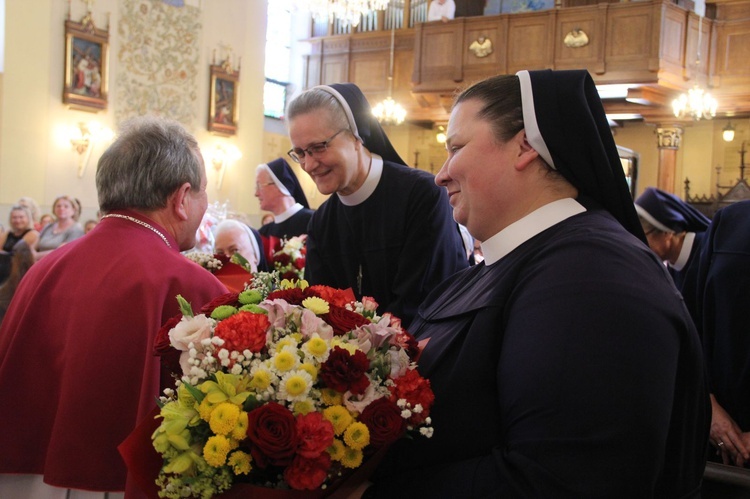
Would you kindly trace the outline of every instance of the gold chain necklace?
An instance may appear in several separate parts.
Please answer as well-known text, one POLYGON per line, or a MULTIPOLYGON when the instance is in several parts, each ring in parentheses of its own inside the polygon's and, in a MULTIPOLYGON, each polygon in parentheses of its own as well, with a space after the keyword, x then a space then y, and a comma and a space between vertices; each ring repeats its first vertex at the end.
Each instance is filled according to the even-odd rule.
POLYGON ((154 232, 160 237, 169 248, 171 248, 171 245, 164 234, 157 229, 151 225, 136 218, 130 216, 119 214, 109 214, 101 217, 102 219, 107 218, 119 218, 124 219, 130 221, 147 228, 154 232))

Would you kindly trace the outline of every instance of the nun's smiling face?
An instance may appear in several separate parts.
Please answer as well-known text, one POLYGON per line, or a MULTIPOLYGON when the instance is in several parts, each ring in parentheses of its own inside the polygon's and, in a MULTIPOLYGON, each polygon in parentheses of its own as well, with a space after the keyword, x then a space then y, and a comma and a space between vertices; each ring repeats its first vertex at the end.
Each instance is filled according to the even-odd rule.
POLYGON ((496 138, 489 122, 477 116, 484 104, 481 100, 471 99, 462 102, 455 106, 448 125, 446 147, 448 151, 448 157, 435 179, 437 184, 446 188, 450 203, 453 208, 453 217, 459 223, 466 226, 474 238, 484 241, 498 232, 509 223, 504 215, 510 211, 505 209, 514 198, 514 190, 518 190, 514 178, 514 166, 521 152, 519 141, 523 142, 523 131, 504 144, 496 138))
POLYGON ((341 130, 332 125, 332 120, 328 119, 324 110, 317 111, 295 116, 289 123, 289 136, 294 149, 308 149, 314 145, 326 143, 325 150, 311 155, 305 153, 300 164, 303 170, 309 174, 322 194, 331 194, 336 192, 345 195, 353 194, 365 181, 369 165, 364 165, 361 152, 363 145, 347 130, 337 134, 341 130))

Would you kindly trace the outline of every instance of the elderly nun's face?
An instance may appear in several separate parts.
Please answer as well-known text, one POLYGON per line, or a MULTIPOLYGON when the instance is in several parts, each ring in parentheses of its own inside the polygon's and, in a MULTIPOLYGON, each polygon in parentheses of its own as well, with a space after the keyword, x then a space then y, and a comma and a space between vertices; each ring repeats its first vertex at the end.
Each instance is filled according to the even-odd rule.
POLYGON ((364 183, 370 164, 364 165, 361 159, 360 150, 363 146, 349 131, 336 128, 325 115, 327 111, 319 110, 294 117, 289 124, 289 135, 293 148, 297 149, 310 150, 311 146, 325 144, 326 148, 311 155, 305 153, 300 165, 305 172, 309 174, 322 194, 331 194, 335 192, 345 195, 353 194, 364 183))
POLYGON ((449 156, 434 180, 438 185, 446 187, 455 221, 466 226, 473 237, 481 241, 485 241, 505 227, 508 221, 503 218, 505 208, 513 196, 513 189, 518 190, 514 180, 514 166, 520 154, 519 140, 523 142, 523 131, 504 144, 495 139, 490 123, 476 116, 484 105, 480 100, 471 99, 462 102, 454 107, 448 125, 446 146, 449 156))

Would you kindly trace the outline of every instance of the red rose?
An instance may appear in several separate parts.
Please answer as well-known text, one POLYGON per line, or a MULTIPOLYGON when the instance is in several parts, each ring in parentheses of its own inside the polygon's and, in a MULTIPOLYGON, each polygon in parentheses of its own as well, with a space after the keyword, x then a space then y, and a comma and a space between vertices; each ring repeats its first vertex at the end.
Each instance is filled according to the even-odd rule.
MULTIPOLYGON (((271 293, 267 296, 268 300, 280 299, 284 300, 291 305, 301 305, 302 301, 307 297, 304 291, 298 288, 290 288, 292 289, 278 290, 271 293)), ((297 278, 295 273, 295 279, 297 278)))
POLYGON ((413 424, 420 424, 428 417, 435 398, 429 381, 421 376, 416 369, 410 369, 402 376, 394 380, 394 385, 390 387, 391 395, 391 399, 394 403, 399 399, 404 399, 410 404, 412 408, 419 404, 424 408, 420 414, 413 411, 409 422, 413 424))
POLYGON ((306 458, 313 458, 322 453, 333 443, 334 435, 334 431, 332 423, 324 418, 322 414, 318 412, 312 412, 306 415, 301 415, 297 417, 297 432, 300 440, 300 444, 298 450, 298 454, 306 458))
POLYGON ((213 335, 226 341, 222 347, 230 351, 236 350, 241 352, 247 349, 254 353, 258 353, 265 347, 267 339, 267 331, 270 325, 268 318, 265 314, 261 314, 243 311, 235 314, 219 322, 216 327, 213 335))
POLYGON ((366 407, 360 415, 359 420, 367 426, 370 433, 370 442, 374 449, 380 448, 393 442, 399 438, 405 433, 406 427, 406 422, 401 416, 401 411, 393 401, 384 397, 375 400, 366 407))
POLYGON ((270 465, 277 466, 285 466, 292 462, 299 441, 296 429, 296 421, 294 415, 283 406, 275 402, 269 402, 248 413, 248 423, 247 438, 252 442, 251 453, 258 466, 263 469, 270 465))
POLYGON ((417 341, 411 334, 404 330, 402 330, 392 340, 393 344, 405 350, 410 359, 416 362, 421 352, 417 341))
POLYGON ((295 457, 291 465, 284 470, 284 477, 286 481, 292 489, 301 490, 314 490, 321 486, 326 479, 328 471, 331 466, 331 460, 330 456, 326 451, 313 458, 305 458, 301 456, 295 457))
POLYGON ((335 335, 342 335, 357 328, 357 327, 371 323, 371 321, 365 317, 357 313, 342 307, 330 304, 328 313, 321 316, 333 329, 335 335))
POLYGON ((369 367, 369 361, 363 351, 357 350, 354 354, 350 354, 347 350, 337 346, 333 348, 327 360, 320 367, 319 377, 327 387, 342 393, 349 391, 354 394, 363 394, 369 385, 370 382, 365 373, 369 367))
POLYGON ((161 327, 157 333, 154 344, 154 349, 155 355, 163 355, 175 350, 171 343, 168 332, 178 324, 179 324, 182 318, 182 314, 178 314, 166 321, 161 327))
POLYGON ((279 253, 274 256, 274 262, 275 264, 279 264, 281 267, 285 267, 291 263, 291 258, 288 254, 284 253, 279 253))
POLYGON ((299 276, 296 271, 290 270, 285 272, 281 275, 282 280, 283 279, 292 280, 299 280, 299 276))
POLYGON ((237 307, 239 306, 238 297, 239 293, 233 292, 231 293, 226 293, 215 298, 201 308, 201 313, 206 315, 210 315, 216 307, 223 305, 229 305, 237 307))
POLYGON ((356 299, 351 287, 344 290, 332 288, 324 285, 313 285, 308 288, 310 291, 315 292, 316 295, 325 300, 331 305, 335 305, 341 307, 345 307, 346 304, 353 302, 356 299))
POLYGON ((299 257, 293 262, 294 267, 300 270, 304 269, 306 261, 306 257, 299 257))

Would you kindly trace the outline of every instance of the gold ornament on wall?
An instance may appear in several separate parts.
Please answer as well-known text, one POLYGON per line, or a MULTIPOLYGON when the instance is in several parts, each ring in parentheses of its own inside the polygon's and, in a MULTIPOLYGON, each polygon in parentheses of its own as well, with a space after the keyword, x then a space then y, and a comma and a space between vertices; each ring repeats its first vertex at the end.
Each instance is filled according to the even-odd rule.
POLYGON ((578 28, 572 30, 566 34, 563 41, 565 45, 570 48, 579 48, 588 45, 589 41, 588 35, 582 30, 578 28))
POLYGON ((476 57, 481 58, 485 57, 489 55, 493 52, 493 48, 491 40, 488 37, 481 36, 470 44, 469 49, 476 57))

